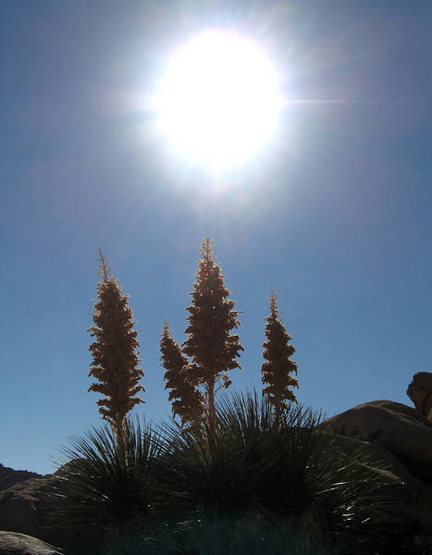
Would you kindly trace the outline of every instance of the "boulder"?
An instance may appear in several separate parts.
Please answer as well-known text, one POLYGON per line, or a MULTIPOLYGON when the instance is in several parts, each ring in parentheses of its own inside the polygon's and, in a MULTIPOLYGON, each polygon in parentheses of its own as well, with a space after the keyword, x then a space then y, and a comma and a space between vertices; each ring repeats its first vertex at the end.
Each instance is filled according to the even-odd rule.
POLYGON ((34 537, 19 533, 14 532, 0 531, 0 555, 62 555, 62 551, 34 537))
POLYGON ((405 495, 420 494, 424 491, 424 484, 409 472, 403 464, 389 451, 380 445, 337 434, 326 432, 328 443, 331 448, 348 456, 359 456, 365 466, 366 466, 373 472, 382 476, 386 485, 384 489, 386 493, 398 498, 404 497, 405 495))
POLYGON ((42 520, 42 515, 43 511, 41 506, 43 494, 48 485, 49 478, 37 478, 21 482, 7 489, 0 492, 0 530, 20 532, 32 536, 40 537, 47 539, 43 532, 44 524, 42 520))
POLYGON ((330 432, 381 446, 387 450, 416 478, 428 484, 432 483, 432 423, 415 409, 396 402, 385 400, 379 400, 359 405, 324 421, 319 428, 323 431, 330 432))
POLYGON ((69 527, 63 523, 59 524, 57 500, 56 483, 60 476, 59 472, 46 477, 33 479, 21 482, 5 490, 0 492, 0 530, 17 532, 36 537, 46 542, 66 548, 88 543, 88 532, 84 525, 79 528, 69 527))
POLYGON ((419 372, 414 375, 412 382, 408 385, 407 394, 413 402, 417 410, 421 412, 428 420, 432 420, 432 373, 426 372, 419 372))

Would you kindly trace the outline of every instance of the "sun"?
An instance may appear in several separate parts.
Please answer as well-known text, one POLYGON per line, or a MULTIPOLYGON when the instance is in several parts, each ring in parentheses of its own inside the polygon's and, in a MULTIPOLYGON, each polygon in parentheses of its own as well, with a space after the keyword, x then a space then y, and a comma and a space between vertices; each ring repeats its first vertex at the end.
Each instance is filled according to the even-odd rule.
POLYGON ((197 34, 176 51, 169 62, 156 99, 157 120, 159 128, 174 151, 180 154, 193 164, 217 171, 222 171, 243 165, 259 151, 272 135, 282 106, 277 72, 264 52, 254 40, 229 30, 212 30, 197 34))

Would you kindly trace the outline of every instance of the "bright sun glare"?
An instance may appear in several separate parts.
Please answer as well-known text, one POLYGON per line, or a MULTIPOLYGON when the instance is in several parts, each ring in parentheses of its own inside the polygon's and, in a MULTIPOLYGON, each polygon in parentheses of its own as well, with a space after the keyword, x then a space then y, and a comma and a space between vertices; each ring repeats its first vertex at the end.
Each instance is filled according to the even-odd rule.
POLYGON ((256 153, 272 135, 282 103, 278 88, 278 79, 274 67, 256 42, 249 38, 227 30, 203 32, 193 37, 174 54, 169 64, 156 101, 156 106, 159 116, 158 120, 161 130, 175 151, 181 154, 194 164, 218 171, 242 165, 256 153))

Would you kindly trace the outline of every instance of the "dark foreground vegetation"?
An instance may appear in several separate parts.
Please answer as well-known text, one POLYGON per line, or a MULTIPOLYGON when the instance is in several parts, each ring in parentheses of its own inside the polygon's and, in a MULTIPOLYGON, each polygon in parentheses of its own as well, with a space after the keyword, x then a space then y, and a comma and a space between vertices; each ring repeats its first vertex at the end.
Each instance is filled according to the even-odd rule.
POLYGON ((185 554, 291 553, 296 554, 362 554, 427 553, 415 542, 420 519, 391 494, 390 479, 378 468, 377 461, 368 461, 356 455, 344 455, 336 449, 327 435, 317 430, 319 416, 294 404, 276 418, 270 402, 253 394, 223 398, 216 408, 217 425, 209 429, 204 419, 201 427, 183 430, 174 423, 154 430, 138 421, 127 420, 125 441, 120 447, 112 427, 92 431, 81 438, 76 438, 64 452, 66 461, 59 471, 49 490, 51 512, 49 525, 63 532, 68 553, 97 555, 170 553, 185 554))

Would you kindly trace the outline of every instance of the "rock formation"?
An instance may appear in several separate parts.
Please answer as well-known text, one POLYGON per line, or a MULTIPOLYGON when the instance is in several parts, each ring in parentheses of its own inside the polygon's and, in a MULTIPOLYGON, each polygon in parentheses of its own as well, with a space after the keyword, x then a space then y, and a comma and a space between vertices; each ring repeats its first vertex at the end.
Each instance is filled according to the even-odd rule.
POLYGON ((30 479, 34 478, 41 477, 39 474, 25 470, 13 470, 12 468, 6 467, 0 464, 0 491, 1 491, 10 487, 17 483, 30 479))
MULTIPOLYGON (((51 544, 60 546, 64 548, 80 543, 85 539, 85 531, 82 525, 79 530, 67 528, 63 524, 61 527, 57 526, 57 509, 55 495, 53 497, 53 487, 61 471, 57 471, 55 474, 23 481, 5 490, 0 492, 0 530, 17 532, 38 538, 51 544)), ((0 555, 4 554, 0 549, 0 555)))
POLYGON ((387 449, 378 444, 368 442, 331 432, 327 432, 329 445, 334 449, 346 455, 352 455, 356 454, 364 463, 370 469, 384 478, 387 484, 382 491, 399 498, 404 497, 406 492, 413 493, 421 493, 424 489, 424 483, 409 472, 405 466, 387 449))
POLYGON ((43 501, 43 496, 48 484, 49 478, 37 478, 21 482, 4 491, 0 492, 0 530, 20 532, 26 534, 47 539, 46 533, 42 519, 42 513, 44 512, 43 501))
POLYGON ((5 555, 62 555, 62 551, 38 539, 21 533, 0 531, 0 554, 5 555))
POLYGON ((432 483, 432 423, 428 420, 417 410, 402 404, 386 400, 380 400, 359 405, 340 414, 328 419, 321 424, 320 429, 327 432, 377 445, 391 453, 406 469, 413 478, 428 484, 432 483))
POLYGON ((413 402, 415 406, 415 408, 429 420, 432 420, 432 373, 426 372, 419 372, 414 375, 412 382, 408 385, 407 394, 413 402))

